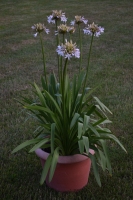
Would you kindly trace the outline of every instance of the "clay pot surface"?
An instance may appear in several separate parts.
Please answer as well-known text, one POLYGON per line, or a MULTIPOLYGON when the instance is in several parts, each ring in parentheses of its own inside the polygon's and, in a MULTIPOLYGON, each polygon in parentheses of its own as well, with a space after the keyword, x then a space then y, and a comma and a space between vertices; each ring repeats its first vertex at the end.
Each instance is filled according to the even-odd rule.
MULTIPOLYGON (((54 175, 52 180, 49 184, 49 172, 46 178, 46 183, 49 187, 53 188, 58 191, 64 192, 69 191, 75 191, 81 189, 88 183, 88 179, 91 165, 91 161, 90 158, 87 157, 80 154, 75 154, 77 155, 67 156, 59 156, 58 162, 56 167, 54 175)), ((38 149, 34 152, 40 157, 42 166, 43 169, 46 160, 49 155, 50 154, 46 152, 41 149, 38 149)), ((94 152, 94 151, 90 149, 90 152, 93 156, 94 152)))

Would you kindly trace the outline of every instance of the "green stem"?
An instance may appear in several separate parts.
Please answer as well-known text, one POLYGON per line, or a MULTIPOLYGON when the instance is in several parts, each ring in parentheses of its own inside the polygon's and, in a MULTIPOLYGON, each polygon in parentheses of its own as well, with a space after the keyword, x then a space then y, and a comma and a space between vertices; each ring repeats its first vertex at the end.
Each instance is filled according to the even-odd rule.
POLYGON ((80 60, 79 73, 79 75, 81 71, 81 67, 82 57, 82 46, 81 42, 82 44, 81 38, 81 34, 80 25, 78 24, 79 29, 79 33, 80 45, 80 60))
POLYGON ((65 97, 65 82, 67 71, 67 66, 68 58, 66 58, 65 63, 64 69, 63 72, 63 79, 62 83, 63 81, 62 90, 62 104, 63 112, 63 116, 64 120, 63 118, 64 126, 63 124, 64 130, 65 144, 64 143, 65 148, 64 146, 65 149, 65 153, 66 152, 67 142, 67 134, 65 134, 67 130, 68 131, 67 129, 66 131, 66 115, 65 108, 66 104, 65 97))
POLYGON ((47 76, 46 71, 45 60, 44 49, 43 45, 42 36, 40 32, 39 35, 40 33, 41 44, 42 48, 43 60, 44 67, 45 79, 47 87, 48 88, 47 76))
POLYGON ((71 40, 71 32, 70 34, 70 42, 71 40))
POLYGON ((63 85, 62 80, 62 57, 61 55, 60 62, 61 67, 60 78, 60 89, 62 92, 62 83, 63 85))
POLYGON ((93 40, 94 34, 92 36, 90 48, 88 60, 87 70, 85 78, 84 87, 83 86, 83 91, 80 104, 80 111, 81 113, 82 103, 83 99, 86 85, 88 79, 88 75, 90 60, 91 52, 93 40))
MULTIPOLYGON (((59 81, 60 83, 60 75, 59 62, 59 55, 57 55, 58 61, 58 71, 59 81)), ((59 44, 59 34, 57 34, 57 47, 59 44)), ((56 32, 57 30, 57 19, 56 21, 56 32)))
POLYGON ((63 34, 63 44, 65 44, 65 34, 63 34))
POLYGON ((63 88, 63 92, 64 94, 65 84, 65 79, 67 72, 67 66, 68 58, 66 58, 65 63, 64 69, 63 72, 63 86, 62 90, 63 88))
MULTIPOLYGON (((61 64, 60 62, 61 66, 61 68, 60 79, 61 79, 60 81, 61 91, 63 86, 62 80, 63 78, 62 75, 63 77, 62 70, 62 55, 60 60, 61 64)), ((65 34, 63 34, 63 44, 65 44, 65 34)))
MULTIPOLYGON (((59 34, 57 34, 57 47, 59 44, 59 34)), ((57 32, 57 27, 58 23, 57 25, 57 19, 56 22, 56 30, 57 32)))

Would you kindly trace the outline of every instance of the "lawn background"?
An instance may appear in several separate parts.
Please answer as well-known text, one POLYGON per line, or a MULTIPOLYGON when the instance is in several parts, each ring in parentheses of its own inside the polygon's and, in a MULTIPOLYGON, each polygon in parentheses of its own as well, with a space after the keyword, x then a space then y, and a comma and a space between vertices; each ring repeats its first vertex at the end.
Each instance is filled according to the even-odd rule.
MULTIPOLYGON (((76 0, 71 1, 51 0, 53 1, 43 0, 36 0, 32 1, 28 0, 19 1, 15 0, 1 0, 0 3, 0 135, 1 151, 0 155, 1 159, 1 186, 0 199, 5 200, 21 200, 36 200, 49 199, 53 200, 70 199, 74 200, 89 199, 103 199, 112 200, 118 199, 129 200, 133 199, 133 112, 133 83, 132 48, 133 6, 133 1, 115 0, 97 1, 99 0, 84 0, 80 1, 76 0), (101 189, 97 184, 94 177, 92 168, 87 186, 77 193, 61 193, 49 188, 45 185, 40 186, 39 182, 42 170, 40 162, 35 154, 27 154, 27 150, 21 151, 11 156, 11 151, 19 144, 27 139, 32 138, 35 128, 32 124, 32 119, 23 124, 26 116, 25 113, 18 114, 22 108, 13 98, 20 98, 19 95, 31 95, 31 87, 28 82, 35 82, 40 86, 40 77, 43 72, 41 49, 39 37, 34 38, 31 26, 39 22, 44 23, 51 31, 49 35, 44 34, 43 39, 45 48, 47 72, 52 74, 53 70, 57 74, 56 43, 54 34, 55 26, 47 23, 47 17, 51 14, 53 9, 62 9, 68 18, 68 25, 75 15, 80 15, 85 17, 89 23, 94 22, 105 28, 105 33, 98 38, 94 38, 89 75, 88 84, 92 89, 103 81, 103 85, 95 93, 110 109, 114 114, 108 117, 114 122, 110 128, 118 137, 128 151, 127 155, 116 144, 114 147, 110 143, 110 154, 111 158, 113 175, 112 177, 100 170, 100 174, 102 185, 101 189)), ((82 34, 83 50, 83 61, 82 68, 86 67, 91 37, 82 34)), ((77 59, 72 59, 68 64, 68 70, 70 79, 74 72, 78 73, 78 68, 79 64, 77 59)), ((79 48, 78 33, 78 29, 76 26, 76 32, 72 38, 74 42, 76 41, 79 48)))

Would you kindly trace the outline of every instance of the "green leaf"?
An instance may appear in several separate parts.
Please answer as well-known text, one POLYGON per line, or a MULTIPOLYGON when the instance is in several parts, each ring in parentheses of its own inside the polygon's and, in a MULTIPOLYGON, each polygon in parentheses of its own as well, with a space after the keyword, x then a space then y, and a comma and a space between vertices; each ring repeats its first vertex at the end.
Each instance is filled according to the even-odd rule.
POLYGON ((50 183, 52 179, 54 174, 57 163, 59 155, 59 151, 60 147, 57 147, 54 152, 51 165, 49 176, 49 181, 50 183))
POLYGON ((99 120, 93 124, 93 127, 98 125, 105 121, 107 118, 103 118, 99 120))
POLYGON ((106 110, 110 113, 112 114, 112 112, 100 101, 97 97, 93 97, 104 111, 106 110))
POLYGON ((86 114, 88 116, 90 116, 96 108, 96 106, 94 104, 86 114))
POLYGON ((102 151, 100 150, 98 150, 100 155, 101 161, 101 163, 103 171, 105 171, 106 167, 106 159, 102 151))
POLYGON ((88 137, 84 136, 82 136, 84 144, 86 151, 87 154, 89 154, 89 141, 88 137))
POLYGON ((72 96, 74 101, 75 97, 76 91, 76 74, 74 74, 73 78, 72 91, 72 95, 74 96, 72 96))
POLYGON ((12 154, 16 152, 29 145, 34 144, 40 141, 42 139, 31 139, 33 140, 29 140, 21 144, 15 148, 12 152, 12 154))
POLYGON ((83 154, 84 150, 84 144, 83 140, 80 140, 78 141, 80 153, 83 154))
POLYGON ((40 182, 41 186, 43 184, 45 180, 48 173, 48 171, 50 167, 52 160, 52 154, 50 154, 47 159, 44 166, 41 177, 40 182))
POLYGON ((50 82, 51 86, 53 89, 54 93, 56 93, 56 82, 55 75, 54 74, 50 74, 50 82))
POLYGON ((84 115, 83 130, 83 135, 85 133, 88 126, 89 121, 90 117, 86 115, 84 115))
POLYGON ((44 139, 35 145, 29 152, 30 153, 41 147, 42 145, 50 141, 50 138, 46 138, 44 139))
POLYGON ((77 85, 76 94, 78 94, 82 84, 83 80, 85 76, 84 75, 84 71, 81 71, 80 75, 79 73, 79 77, 77 81, 77 85))
POLYGON ((89 123, 88 124, 89 128, 91 129, 93 133, 94 133, 99 137, 100 136, 96 129, 89 123))
POLYGON ((51 124, 51 153, 53 156, 54 150, 54 142, 55 128, 55 123, 51 124))
POLYGON ((47 86, 44 80, 42 74, 41 76, 41 80, 43 89, 46 90, 47 90, 47 86))
POLYGON ((94 172, 95 177, 97 182, 100 187, 101 187, 101 183, 98 170, 98 166, 95 158, 92 154, 89 153, 89 156, 91 160, 94 172))
POLYGON ((78 119, 80 115, 77 113, 76 112, 72 120, 70 125, 70 129, 74 126, 78 119))
POLYGON ((106 156, 107 166, 110 173, 111 174, 112 174, 111 165, 110 161, 109 156, 108 150, 106 144, 104 140, 100 140, 101 144, 102 144, 105 156, 106 156))
POLYGON ((30 110, 35 110, 47 112, 51 114, 54 114, 50 109, 39 106, 36 106, 32 105, 34 106, 28 105, 23 107, 26 108, 30 110))
POLYGON ((61 108, 60 110, 60 108, 54 99, 48 92, 44 90, 45 94, 48 99, 53 105, 56 109, 62 118, 61 108))
POLYGON ((127 153, 126 149, 124 147, 115 135, 107 133, 105 133, 101 134, 103 133, 99 134, 102 135, 106 137, 110 137, 108 138, 112 139, 119 144, 122 149, 127 153))
POLYGON ((78 138, 80 139, 82 134, 83 128, 83 124, 79 122, 78 123, 78 138))
MULTIPOLYGON (((99 85, 97 86, 88 93, 86 94, 84 98, 86 98, 84 99, 88 98, 88 96, 89 96, 99 87, 101 86, 99 85)), ((83 104, 86 105, 88 100, 83 104)))
POLYGON ((42 106, 46 107, 46 104, 45 99, 43 95, 40 90, 36 84, 35 82, 34 84, 36 89, 40 100, 42 105, 42 106))

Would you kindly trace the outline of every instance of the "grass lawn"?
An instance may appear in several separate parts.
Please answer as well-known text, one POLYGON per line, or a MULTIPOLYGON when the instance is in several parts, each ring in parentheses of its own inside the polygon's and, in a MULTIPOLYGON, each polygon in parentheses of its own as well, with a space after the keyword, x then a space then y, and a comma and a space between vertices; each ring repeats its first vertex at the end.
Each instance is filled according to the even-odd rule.
MULTIPOLYGON (((25 0, 21 1, 13 0, 1 0, 0 3, 0 121, 1 163, 0 167, 1 171, 1 186, 0 199, 5 200, 73 200, 100 200, 122 200, 133 200, 133 101, 133 58, 131 54, 132 42, 132 26, 133 0, 115 0, 84 0, 80 1, 76 0, 66 0, 68 1, 54 0, 25 0), (19 114, 22 108, 13 98, 19 98, 19 95, 31 95, 29 82, 40 84, 40 77, 43 72, 43 67, 41 49, 39 37, 34 38, 31 26, 39 22, 43 23, 51 30, 50 34, 43 37, 45 49, 47 73, 52 73, 53 71, 57 74, 56 40, 54 34, 55 26, 47 23, 47 18, 55 9, 59 10, 63 10, 68 18, 68 25, 75 15, 80 15, 85 17, 89 23, 94 22, 105 28, 105 33, 98 38, 94 38, 89 74, 88 85, 92 88, 103 82, 103 85, 95 93, 99 98, 114 114, 108 117, 114 122, 109 127, 118 137, 127 150, 128 154, 121 150, 118 145, 110 145, 109 149, 112 165, 113 176, 111 177, 107 172, 103 173, 99 168, 102 185, 101 189, 96 183, 92 168, 87 186, 76 193, 69 192, 65 193, 56 192, 45 184, 45 182, 41 187, 39 183, 42 171, 40 162, 35 154, 27 154, 27 150, 23 150, 17 153, 12 155, 11 152, 15 147, 27 139, 31 139, 35 128, 31 120, 23 123, 27 114, 23 113, 19 114)), ((83 55, 82 69, 86 67, 91 37, 84 35, 82 31, 83 55)), ((68 68, 69 76, 72 77, 73 73, 78 71, 79 63, 77 59, 71 59, 68 64, 68 68)), ((79 48, 78 33, 78 27, 76 27, 76 31, 72 38, 76 42, 79 48)))

